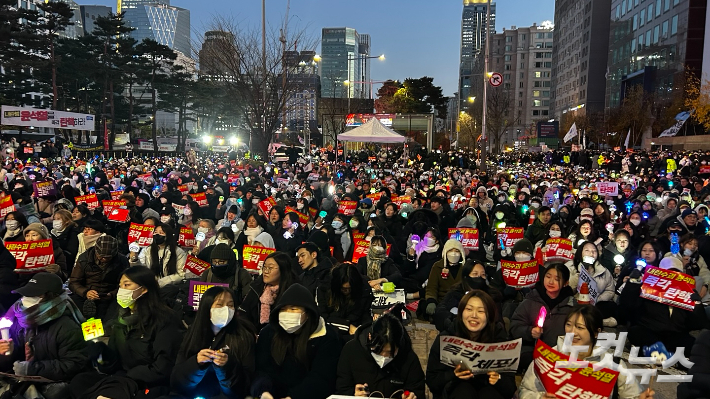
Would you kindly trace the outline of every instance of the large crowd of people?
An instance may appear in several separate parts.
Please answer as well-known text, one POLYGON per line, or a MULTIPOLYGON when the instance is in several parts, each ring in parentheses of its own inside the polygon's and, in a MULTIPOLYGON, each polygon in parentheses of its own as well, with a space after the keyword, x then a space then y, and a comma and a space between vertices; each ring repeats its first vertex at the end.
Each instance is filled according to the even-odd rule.
MULTIPOLYGON (((52 157, 8 158, 0 172, 0 215, 0 312, 12 323, 0 346, 0 398, 205 398, 324 399, 332 395, 425 399, 428 390, 433 398, 554 398, 534 371, 533 352, 538 340, 561 351, 563 335, 573 333, 575 345, 595 345, 600 331, 627 331, 629 344, 670 354, 682 346, 692 361, 693 382, 679 384, 678 398, 699 398, 708 393, 710 333, 694 333, 708 328, 710 272, 704 259, 710 258, 710 152, 542 153, 512 152, 493 158, 482 172, 474 153, 392 149, 350 152, 344 158, 324 149, 277 164, 206 153, 175 157, 128 156, 117 159, 104 155, 87 158, 52 148, 45 151, 52 157), (452 368, 440 359, 440 339, 434 340, 423 368, 406 327, 413 319, 434 325, 440 336, 454 336, 483 344, 522 339, 518 371, 475 374, 461 365, 452 368), (691 275, 695 280, 693 310, 670 306, 641 296, 642 275, 648 266, 691 275), (19 266, 8 244, 52 240, 53 262, 37 268, 19 266), (501 264, 505 262, 537 262, 538 276, 527 288, 506 285, 501 264), (570 238, 571 251, 566 261, 547 259, 548 239, 570 238), (598 292, 594 305, 579 298, 580 275, 592 277, 598 292), (81 324, 91 318, 103 320, 104 337, 84 340, 81 324), (267 248, 270 252, 256 270, 246 268, 245 248, 267 248), (375 298, 393 289, 403 290, 405 302, 377 307, 375 298), (499 236, 502 227, 521 227, 525 234, 507 246, 499 236), (193 280, 208 285, 196 307, 187 305, 193 280), (123 201, 117 209, 128 210, 125 220, 112 220, 103 200, 123 201), (151 226, 153 239, 137 244, 130 225, 151 226), (477 229, 478 239, 464 243, 459 229, 477 229), (210 266, 200 274, 187 264, 195 258, 210 266), (51 191, 36 190, 41 182, 53 182, 51 191), (541 307, 547 311, 543 326, 537 323, 541 307), (606 183, 617 183, 613 196, 606 183), (184 231, 195 238, 188 246, 184 231), (96 193, 97 204, 84 197, 96 193)), ((653 389, 618 378, 612 397, 652 399, 653 389)), ((591 349, 580 358, 600 361, 591 349)), ((2 148, 19 148, 16 141, 2 148)))

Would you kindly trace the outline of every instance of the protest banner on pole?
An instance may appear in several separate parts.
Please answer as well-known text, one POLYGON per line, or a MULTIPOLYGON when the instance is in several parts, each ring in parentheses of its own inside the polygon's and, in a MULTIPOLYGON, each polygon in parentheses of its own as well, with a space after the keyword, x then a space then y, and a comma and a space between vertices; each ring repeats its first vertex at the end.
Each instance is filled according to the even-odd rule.
POLYGON ((136 242, 138 246, 142 247, 146 247, 152 244, 152 237, 155 226, 150 225, 146 225, 131 223, 129 227, 128 240, 129 244, 136 242))
POLYGON ((51 239, 28 242, 5 242, 5 246, 15 259, 16 263, 15 272, 21 273, 26 272, 35 272, 42 269, 43 267, 54 263, 54 253, 53 244, 51 239))
POLYGON ((478 229, 474 228, 465 228, 462 227, 458 228, 449 228, 448 233, 448 238, 460 241, 465 249, 475 250, 479 250, 479 233, 478 229))
POLYGON ((520 262, 504 260, 501 260, 501 271, 506 285, 517 288, 522 288, 534 286, 539 279, 539 267, 537 261, 533 260, 525 262, 520 262))
POLYGON ((533 362, 536 374, 542 383, 547 393, 553 394, 560 398, 574 397, 579 398, 609 398, 620 372, 605 368, 595 371, 591 365, 585 368, 555 368, 556 361, 568 361, 570 357, 555 350, 541 340, 537 340, 533 356, 533 362))
POLYGON ((484 374, 488 372, 515 372, 518 367, 522 342, 521 338, 515 340, 495 343, 480 343, 453 336, 446 336, 442 335, 440 338, 440 363, 453 367, 462 364, 474 374, 484 374))
POLYGON ((651 266, 647 266, 644 273, 640 296, 646 299, 676 307, 692 311, 695 306, 695 302, 689 297, 693 294, 695 286, 695 279, 688 275, 677 271, 669 270, 665 270, 651 266))

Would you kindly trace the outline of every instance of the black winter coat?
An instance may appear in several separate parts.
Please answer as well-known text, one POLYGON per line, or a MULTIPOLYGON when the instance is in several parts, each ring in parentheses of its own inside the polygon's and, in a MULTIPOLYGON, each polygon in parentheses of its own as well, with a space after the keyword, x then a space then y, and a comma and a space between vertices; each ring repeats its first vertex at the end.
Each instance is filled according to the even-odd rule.
MULTIPOLYGON (((452 325, 456 315, 450 312, 454 308, 458 309, 458 306, 461 300, 466 293, 463 284, 459 283, 453 287, 445 296, 443 300, 438 304, 434 316, 433 321, 438 331, 452 330, 453 329, 452 325)), ((491 286, 487 286, 482 290, 489 294, 497 305, 498 320, 502 320, 502 309, 503 295, 499 290, 491 286)))
POLYGON ((428 279, 434 263, 442 259, 442 244, 437 251, 430 253, 426 252, 422 252, 418 260, 407 260, 402 270, 403 277, 416 280, 419 284, 423 284, 428 279))
POLYGON ((316 296, 316 290, 324 290, 329 289, 331 280, 330 273, 331 269, 329 263, 321 262, 317 264, 317 266, 302 272, 300 275, 301 284, 307 288, 314 297, 316 296))
POLYGON ((350 336, 349 329, 350 325, 359 326, 371 319, 370 309, 374 298, 369 285, 365 285, 364 290, 359 299, 354 301, 352 305, 338 309, 329 305, 330 289, 319 289, 317 297, 318 310, 320 314, 327 323, 337 328, 341 333, 350 336))
POLYGON ((18 274, 14 272, 16 265, 16 261, 13 255, 8 251, 4 245, 0 245, 0 310, 4 314, 20 296, 11 292, 20 287, 18 276, 18 274))
POLYGON ((67 266, 70 272, 73 267, 77 256, 79 243, 78 239, 78 235, 82 231, 77 227, 70 227, 72 228, 67 228, 57 236, 51 235, 51 238, 65 251, 67 266))
POLYGON ((710 351, 710 331, 705 330, 699 334, 689 355, 689 360, 695 364, 689 370, 688 374, 693 376, 692 382, 679 384, 678 383, 677 394, 678 399, 691 399, 706 398, 710 397, 710 359, 707 355, 710 351))
POLYGON ((397 353, 392 361, 383 368, 376 363, 367 344, 368 334, 371 330, 372 322, 359 327, 356 332, 353 340, 349 341, 343 348, 337 370, 336 394, 353 396, 356 384, 367 384, 370 392, 381 392, 386 398, 390 397, 399 390, 407 390, 414 393, 417 398, 424 398, 425 388, 425 376, 418 357, 412 349, 409 336, 405 335, 406 345, 401 348, 397 348, 397 353))
MULTIPOLYGON (((86 343, 83 339, 81 327, 74 319, 68 309, 62 316, 37 327, 31 342, 34 357, 29 366, 28 375, 40 376, 55 381, 70 381, 76 374, 89 370, 89 362, 85 352, 86 343)), ((13 314, 10 319, 14 321, 9 333, 14 343, 14 350, 11 356, 0 356, 0 371, 13 374, 13 362, 18 361, 25 361, 26 331, 20 325, 13 314)))
POLYGON ((510 328, 510 335, 511 339, 523 338, 523 345, 532 346, 535 341, 532 337, 531 331, 536 324, 537 319, 541 307, 546 307, 547 311, 547 316, 543 325, 543 332, 540 338, 547 344, 553 347, 557 344, 557 337, 565 335, 565 321, 573 306, 573 291, 569 286, 563 287, 560 292, 558 298, 564 298, 556 306, 551 309, 548 306, 539 291, 545 289, 542 283, 539 281, 535 288, 526 297, 516 309, 511 319, 510 328))
POLYGON ((294 356, 287 354, 282 364, 278 366, 272 356, 271 348, 276 329, 269 323, 261 330, 257 342, 256 359, 257 381, 252 389, 253 393, 260 394, 267 391, 271 393, 274 398, 309 399, 325 399, 335 391, 336 372, 341 350, 340 338, 337 330, 321 321, 322 326, 309 338, 307 352, 309 361, 308 365, 301 364, 294 356))
POLYGON ((145 332, 136 327, 130 327, 119 321, 114 323, 113 330, 108 346, 103 355, 104 364, 98 368, 102 373, 122 375, 137 382, 141 388, 165 387, 169 386, 171 373, 181 344, 184 331, 179 317, 172 317, 170 322, 145 332))
MULTIPOLYGON (((462 380, 457 378, 454 373, 454 368, 447 365, 442 364, 440 360, 440 337, 456 335, 448 331, 442 331, 436 338, 430 350, 428 360, 426 374, 426 382, 430 389, 434 398, 437 399, 444 397, 444 392, 452 392, 458 384, 468 383, 473 385, 479 390, 485 387, 493 387, 503 398, 512 398, 516 390, 515 376, 515 372, 506 372, 500 373, 501 379, 494 385, 490 385, 488 381, 489 378, 487 374, 481 374, 475 376, 469 380, 462 380)), ((499 322, 496 329, 496 338, 494 342, 502 342, 507 341, 505 329, 499 322)))
MULTIPOLYGON (((386 278, 390 282, 394 283, 398 287, 402 279, 402 275, 399 269, 392 259, 388 257, 385 261, 381 263, 380 268, 380 278, 386 278)), ((369 282, 370 280, 367 276, 367 256, 358 259, 357 268, 358 272, 362 275, 365 280, 369 282)))

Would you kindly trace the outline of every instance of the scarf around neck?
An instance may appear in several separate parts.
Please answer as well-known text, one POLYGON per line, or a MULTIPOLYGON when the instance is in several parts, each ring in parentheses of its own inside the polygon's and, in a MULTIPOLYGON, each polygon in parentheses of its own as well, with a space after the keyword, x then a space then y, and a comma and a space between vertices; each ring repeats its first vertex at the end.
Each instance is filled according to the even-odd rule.
POLYGON ((263 228, 260 226, 256 226, 258 227, 252 228, 247 227, 244 231, 245 236, 248 238, 248 241, 250 245, 252 244, 257 236, 263 232, 263 228))
POLYGON ((18 322, 23 329, 35 328, 41 325, 45 324, 62 316, 68 308, 74 320, 80 325, 86 320, 80 312, 78 308, 65 291, 62 294, 48 301, 42 302, 30 308, 24 308, 21 304, 21 300, 16 301, 12 308, 15 316, 18 322))
POLYGON ((265 285, 264 290, 260 297, 261 306, 260 311, 260 324, 264 324, 268 323, 272 305, 275 303, 275 300, 278 295, 279 289, 278 285, 273 286, 265 285))
POLYGON ((367 254, 366 258, 367 264, 367 277, 371 280, 378 280, 381 276, 381 265, 386 259, 386 249, 378 252, 374 250, 370 247, 367 254))

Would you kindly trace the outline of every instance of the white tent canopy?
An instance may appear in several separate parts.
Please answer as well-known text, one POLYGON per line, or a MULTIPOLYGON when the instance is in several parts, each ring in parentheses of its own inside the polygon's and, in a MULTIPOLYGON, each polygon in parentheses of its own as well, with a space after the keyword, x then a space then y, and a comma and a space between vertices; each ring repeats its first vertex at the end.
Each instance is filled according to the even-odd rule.
POLYGON ((336 136, 339 141, 350 142, 363 142, 386 143, 404 143, 406 138, 385 126, 376 118, 372 118, 366 123, 354 129, 336 136))

